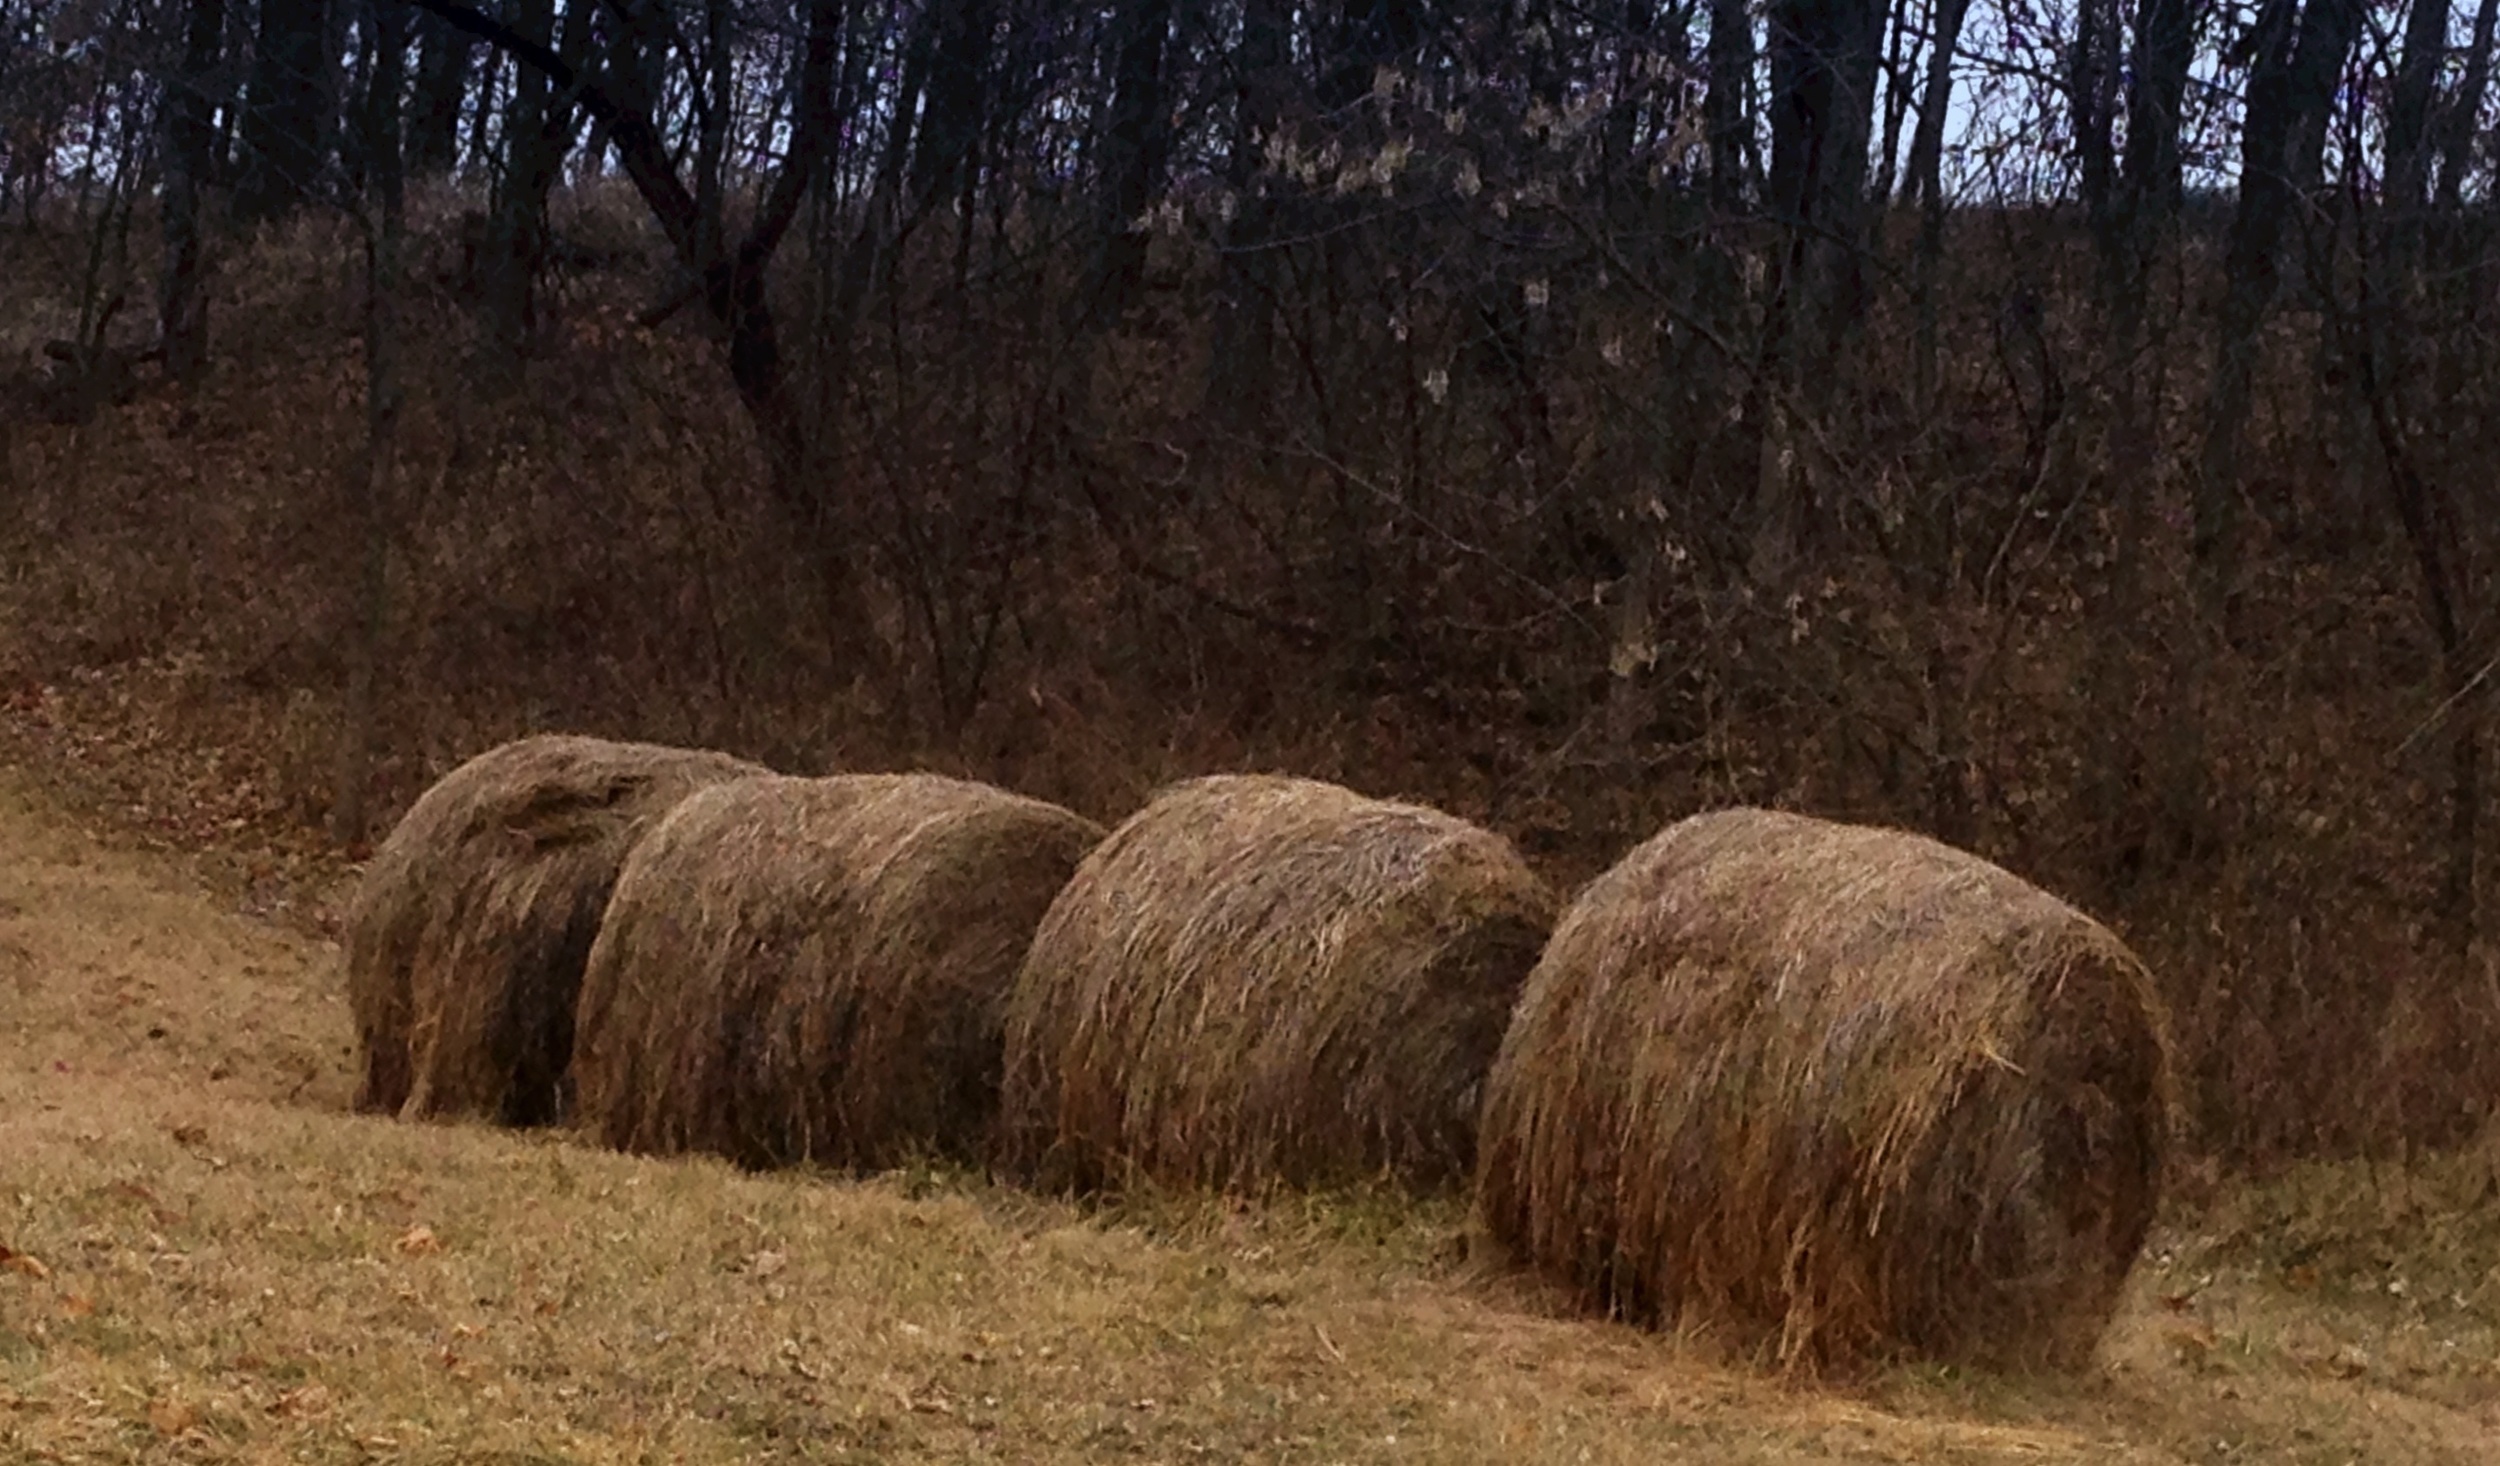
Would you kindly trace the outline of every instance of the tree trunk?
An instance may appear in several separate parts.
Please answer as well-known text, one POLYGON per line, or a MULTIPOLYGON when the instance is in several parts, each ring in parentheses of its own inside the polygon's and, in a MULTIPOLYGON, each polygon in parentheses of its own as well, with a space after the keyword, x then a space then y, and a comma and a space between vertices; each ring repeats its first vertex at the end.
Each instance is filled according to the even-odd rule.
MULTIPOLYGON (((2125 82, 2127 130, 2108 249, 2104 253, 2109 304, 2125 312, 2130 323, 2140 323, 2148 260, 2165 246, 2182 201, 2181 136, 2183 97, 2196 48, 2198 0, 2143 0, 2125 82)), ((2132 360, 2135 325, 2120 331, 2119 349, 2132 360)))
POLYGON ((855 332, 876 275, 898 231, 901 201, 916 134, 914 124, 936 44, 934 12, 924 10, 906 45, 896 102, 889 115, 884 151, 856 232, 843 254, 832 308, 830 338, 825 344, 826 370, 836 392, 847 381, 855 332))
POLYGON ((222 48, 225 0, 189 0, 185 7, 185 40, 179 67, 166 90, 163 182, 161 199, 164 260, 161 287, 160 333, 166 374, 178 382, 192 382, 206 362, 207 318, 200 196, 209 179, 214 143, 214 100, 209 90, 222 48))
MULTIPOLYGON (((2196 46, 2195 0, 2143 0, 2125 79, 2126 134, 2113 207, 2099 232, 2101 304, 2109 325, 2103 339, 2102 374, 2111 391, 2094 460, 2117 524, 2105 635, 2094 638, 2091 656, 2092 806, 2105 812, 2110 836, 2101 854, 2100 873, 2115 889, 2163 876, 2184 850, 2194 824, 2174 822, 2173 813, 2202 801, 2201 768, 2168 769, 2161 760, 2196 748, 2187 697, 2148 697, 2144 659, 2149 575, 2145 537, 2155 517, 2164 359, 2143 352, 2155 264, 2171 243, 2181 201, 2180 106, 2196 46), (2150 705, 2171 709, 2148 726, 2141 711, 2150 705)), ((2192 650, 2180 686, 2192 685, 2205 657, 2192 650)))
MULTIPOLYGON (((1846 347, 1860 323, 1864 291, 1861 241, 1877 49, 1884 10, 1880 0, 1779 0, 1770 19, 1773 154, 1766 202, 1788 239, 1764 325, 1764 375, 1774 394, 1814 414, 1836 399, 1846 375, 1846 347)), ((1775 583, 1789 559, 1808 547, 1820 509, 1795 446, 1802 431, 1816 424, 1790 422, 1790 408, 1775 399, 1760 418, 1756 574, 1775 583)))
POLYGON ((727 257, 724 208, 728 146, 734 99, 734 70, 730 44, 730 0, 705 0, 702 71, 695 82, 698 126, 693 226, 696 233, 695 256, 704 262, 721 262, 727 257))
POLYGON ((1913 137, 1907 185, 1920 204, 1920 227, 1914 284, 1917 318, 1914 352, 1914 400, 1922 419, 1931 408, 1936 394, 1939 327, 1938 292, 1946 208, 1941 182, 1942 139, 1951 101, 1952 67, 1970 0, 1938 0, 1918 125, 1913 137))
POLYGON ((1279 231, 1281 207, 1261 189, 1266 149, 1286 126, 1286 106, 1296 83, 1291 71, 1291 7, 1287 0, 1244 0, 1241 38, 1232 61, 1233 126, 1225 178, 1235 213, 1223 226, 1221 261, 1224 281, 1216 302, 1216 347, 1208 354, 1208 400, 1238 431, 1256 420, 1266 396, 1275 338, 1276 257, 1272 243, 1279 231))
POLYGON ((2447 714, 2451 719, 2449 845, 2440 901, 2442 923, 2460 955, 2474 937, 2480 776, 2479 717, 2462 608, 2473 601, 2463 516, 2438 467, 2423 462, 2439 440, 2436 422, 2444 395, 2430 384, 2443 380, 2442 333, 2423 329, 2431 323, 2423 273, 2424 207, 2436 138, 2433 113, 2438 73, 2445 60, 2450 11, 2446 0, 2414 0, 2385 115, 2386 178, 2377 248, 2362 262, 2372 284, 2362 299, 2358 332, 2365 353, 2357 377, 2386 463, 2385 483, 2414 554, 2430 628, 2440 649, 2447 714))
POLYGON ((451 173, 457 161, 461 116, 471 74, 475 41, 432 15, 424 15, 417 22, 420 56, 412 109, 407 126, 408 170, 419 177, 436 177, 451 173))
POLYGON ((2419 235, 2419 210, 2426 196, 2431 154, 2431 122, 2437 79, 2445 56, 2450 10, 2447 0, 2412 0, 2398 70, 2386 113, 2386 201, 2396 229, 2407 236, 2419 235))
POLYGON ((2070 49, 2066 87, 2080 166, 2081 189, 2086 215, 2096 232, 2105 231, 2115 203, 2116 155, 2114 126, 2120 76, 2119 53, 2121 22, 2117 0, 2082 0, 2077 9, 2077 33, 2070 49))
POLYGON ((1773 149, 1769 199, 1776 218, 1790 229, 1792 273, 1780 292, 1804 329, 1800 339, 1810 349, 1832 354, 1857 321, 1863 290, 1860 246, 1879 34, 1884 13, 1880 0, 1782 0, 1773 10, 1771 34, 1773 149))
POLYGON ((2425 612, 2441 656, 2445 715, 2452 719, 2450 760, 2451 798, 2447 848, 2439 908, 2447 936, 2461 954, 2470 944, 2474 933, 2480 784, 2479 715, 2474 705, 2477 689, 2459 611, 2462 520, 2446 488, 2424 473, 2406 438, 2404 417, 2392 384, 2365 363, 2361 374, 2388 469, 2384 477, 2416 563, 2425 612))
POLYGON ((2470 167, 2473 141, 2477 133, 2484 100, 2489 90, 2496 21, 2500 21, 2500 0, 2478 0, 2464 77, 2441 115, 2436 213, 2446 219, 2460 212, 2463 181, 2470 167))
MULTIPOLYGON (((550 112, 556 105, 548 75, 537 67, 521 67, 503 123, 504 168, 487 231, 483 281, 490 336, 506 363, 519 360, 534 331, 536 286, 545 252, 547 201, 559 160, 552 135, 550 112)), ((508 11, 515 31, 541 45, 553 45, 554 0, 518 0, 508 11)))
POLYGON ((381 653, 387 619, 388 556, 393 535, 391 487, 400 396, 396 310, 404 231, 401 95, 409 13, 402 0, 367 0, 366 15, 377 45, 362 113, 362 154, 365 160, 368 285, 365 305, 366 405, 367 439, 350 479, 349 525, 356 552, 354 615, 329 834, 341 846, 359 843, 368 836, 371 771, 375 749, 381 653))
POLYGON ((1908 0, 1897 0, 1898 7, 1889 24, 1889 44, 1882 70, 1884 82, 1884 124, 1880 146, 1876 149, 1877 175, 1867 194, 1881 209, 1892 201, 1898 181, 1900 133, 1912 105, 1913 93, 1908 74, 1918 67, 1918 52, 1928 39, 1915 36, 1909 21, 1908 0))
POLYGON ((2190 504, 2190 554, 2201 639, 2188 647, 2168 707, 2163 776, 2164 816, 2172 845, 2190 858, 2215 847, 2225 832, 2216 828, 2206 765, 2205 734, 2217 661, 2229 653, 2235 641, 2240 473, 2261 331, 2278 290, 2280 255, 2295 204, 2313 185, 2339 78, 2359 25, 2361 0, 2314 0, 2295 18, 2296 0, 2267 0, 2259 15, 2243 137, 2239 197, 2226 244, 2224 278, 2203 443, 2190 504))
POLYGON ((924 84, 926 100, 913 154, 911 184, 917 210, 924 211, 957 196, 969 170, 974 167, 978 144, 987 117, 987 91, 994 12, 991 0, 939 0, 933 62, 924 84))
POLYGON ((1707 49, 1708 83, 1703 103, 1711 169, 1711 197, 1723 208, 1737 204, 1745 192, 1753 150, 1752 80, 1756 62, 1752 15, 1747 0, 1710 0, 1710 32, 1707 49))
POLYGON ((1944 131, 1950 108, 1953 66, 1970 0, 1939 0, 1934 15, 1935 34, 1926 58, 1925 82, 1919 103, 1919 118, 1913 137, 1905 186, 1915 202, 1941 202, 1940 166, 1944 131))
POLYGON ((2295 201, 2314 184, 2335 90, 2360 22, 2360 0, 2311 0, 2294 27, 2293 0, 2268 0, 2260 18, 2243 138, 2240 192, 2226 247, 2225 281, 2203 448, 2192 507, 2191 548, 2207 622, 2226 636, 2236 573, 2239 472, 2260 332, 2278 289, 2280 253, 2295 201))
POLYGON ((1086 315, 1097 326, 1113 325, 1124 314, 1142 277, 1150 236, 1138 220, 1160 187, 1170 140, 1164 81, 1164 52, 1171 26, 1173 0, 1130 0, 1121 8, 1113 95, 1101 150, 1099 252, 1086 315))
MULTIPOLYGON (((618 12, 624 22, 608 29, 604 59, 609 83, 621 106, 640 115, 653 115, 664 87, 664 69, 669 45, 665 26, 661 25, 648 0, 621 0, 618 12)), ((583 161, 593 171, 604 168, 612 140, 606 123, 595 120, 583 161)))
POLYGON ((328 85, 333 69, 325 53, 329 35, 328 0, 262 0, 252 69, 242 123, 243 165, 235 196, 236 217, 247 223, 269 222, 294 211, 313 196, 325 161, 327 124, 332 103, 328 85))

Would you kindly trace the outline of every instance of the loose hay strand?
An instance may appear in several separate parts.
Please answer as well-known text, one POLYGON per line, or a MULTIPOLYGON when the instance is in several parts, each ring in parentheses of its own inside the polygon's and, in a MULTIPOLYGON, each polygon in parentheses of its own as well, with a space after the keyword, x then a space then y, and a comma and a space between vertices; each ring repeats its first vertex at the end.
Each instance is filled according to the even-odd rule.
POLYGON ((721 754, 566 735, 539 735, 500 745, 458 766, 420 797, 378 849, 348 911, 343 969, 364 1062, 357 1108, 409 1116, 477 1115, 513 1124, 543 1123, 555 1117, 571 1047, 574 1006, 582 967, 618 869, 641 832, 685 795, 706 784, 763 773, 759 767, 721 754))
POLYGON ((580 1009, 579 1122, 612 1147, 652 1152, 707 1151, 757 1168, 806 1162, 858 1170, 893 1165, 922 1152, 976 1160, 995 1111, 1003 998, 1043 912, 1103 831, 1069 811, 982 785, 925 774, 769 779, 706 791, 672 813, 627 864, 591 958, 580 1009))
POLYGON ((1527 989, 1489 1084, 1477 1204, 1491 1237, 1577 1286, 1592 1302, 1635 1319, 1729 1325, 1760 1336, 1789 1364, 1835 1363, 1895 1351, 2047 1362, 2074 1361, 2099 1337, 2152 1216, 2175 1103, 2165 1019, 2145 969, 2106 928, 1983 860, 1915 836, 1740 809, 1672 826, 1591 885, 1564 915, 1527 989))
POLYGON ((1422 1188, 1464 1178, 1472 1161, 1479 1090, 1516 994, 1552 921, 1555 898, 1504 840, 1443 813, 1366 798, 1333 785, 1270 776, 1217 776, 1174 786, 1116 830, 1087 860, 1041 924, 1010 1004, 999 1144, 1002 1166, 1051 1187, 1115 1186, 1134 1170, 1167 1182, 1241 1189, 1361 1181, 1385 1174, 1422 1188))

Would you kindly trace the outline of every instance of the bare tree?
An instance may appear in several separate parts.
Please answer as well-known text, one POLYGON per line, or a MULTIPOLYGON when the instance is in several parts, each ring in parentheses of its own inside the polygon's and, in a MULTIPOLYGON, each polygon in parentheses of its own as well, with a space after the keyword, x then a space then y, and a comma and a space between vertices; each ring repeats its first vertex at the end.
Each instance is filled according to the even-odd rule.
POLYGON ((2192 545, 2210 625, 2226 629, 2236 568, 2240 462, 2260 330, 2274 302, 2280 280, 2280 259, 2296 201, 2317 184, 2319 161, 2339 79, 2360 28, 2361 0, 2306 0, 2266 0, 2257 17, 2242 138, 2238 200, 2230 228, 2204 441, 2194 495, 2192 545))
POLYGON ((1753 81, 1756 54, 1751 10, 1744 0, 1710 0, 1710 22, 1707 52, 1708 86, 1704 103, 1714 199, 1723 206, 1734 203, 1747 187, 1755 149, 1754 134, 1753 81))
POLYGON ((244 153, 234 201, 237 218, 250 223, 268 222, 288 214, 314 197, 330 149, 335 63, 329 44, 332 0, 261 0, 241 132, 244 153))
POLYGON ((1137 288, 1144 263, 1146 238, 1139 221, 1149 201, 1158 194, 1170 145, 1164 57, 1172 20, 1172 0, 1127 0, 1118 13, 1115 82, 1102 143, 1104 175, 1099 232, 1102 240, 1088 307, 1096 320, 1117 320, 1137 288))
POLYGON ((354 626, 348 649, 345 695, 330 820, 330 837, 344 845, 364 840, 370 829, 369 800, 383 647, 388 619, 388 569, 396 522, 392 489, 403 388, 398 314, 405 235, 404 207, 403 102, 410 11, 402 0, 364 0, 362 21, 371 31, 375 56, 356 115, 365 194, 353 211, 364 233, 367 269, 364 312, 366 438, 344 478, 347 542, 353 548, 354 626))
POLYGON ((1952 98, 1952 71, 1970 0, 1936 0, 1934 11, 1935 34, 1930 41, 1918 123, 1913 136, 1906 186, 1921 208, 1915 284, 1917 319, 1913 373, 1915 401, 1923 414, 1934 400, 1939 327, 1937 294, 1948 208, 1941 176, 1943 141, 1952 98))
POLYGON ((1819 510, 1809 476, 1798 463, 1801 425, 1787 421, 1793 406, 1813 414, 1832 401, 1843 376, 1846 345, 1862 317, 1864 294, 1862 232, 1878 48, 1884 13, 1882 0, 1783 0, 1772 8, 1769 31, 1772 158, 1766 193, 1766 208, 1785 236, 1765 327, 1763 378, 1774 387, 1761 403, 1760 503, 1756 569, 1766 580, 1779 581, 1792 556, 1809 545, 1819 510))
POLYGON ((168 80, 164 112, 162 207, 163 264, 159 324, 166 373, 187 382, 198 374, 207 359, 207 321, 201 199, 213 161, 215 100, 210 91, 222 48, 225 0, 188 0, 184 7, 184 42, 177 67, 168 80))
POLYGON ((420 15, 416 24, 420 55, 407 130, 409 172, 421 176, 435 176, 450 172, 456 161, 463 105, 472 83, 473 39, 432 15, 420 15))

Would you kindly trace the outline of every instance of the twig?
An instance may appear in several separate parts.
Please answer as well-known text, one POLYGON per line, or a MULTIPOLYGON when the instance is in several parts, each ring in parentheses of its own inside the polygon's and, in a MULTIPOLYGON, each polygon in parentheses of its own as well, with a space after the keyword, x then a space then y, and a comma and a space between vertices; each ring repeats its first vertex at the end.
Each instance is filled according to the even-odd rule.
POLYGON ((2391 755, 2391 759, 2401 757, 2422 737, 2445 720, 2447 716, 2500 668, 2500 653, 2495 653, 2467 682, 2438 706, 2400 742, 2391 755))

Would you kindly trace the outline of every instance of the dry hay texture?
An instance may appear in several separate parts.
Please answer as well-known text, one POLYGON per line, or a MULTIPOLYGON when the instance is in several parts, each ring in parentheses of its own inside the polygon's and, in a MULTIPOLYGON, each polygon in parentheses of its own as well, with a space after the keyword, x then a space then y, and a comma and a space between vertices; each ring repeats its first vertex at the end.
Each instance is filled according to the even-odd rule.
POLYGON ((515 1125, 554 1120, 573 1043, 573 1017, 583 967, 613 884, 629 850, 653 822, 698 787, 766 772, 727 755, 566 735, 542 735, 511 742, 474 757, 438 781, 411 807, 376 853, 361 881, 348 917, 344 969, 365 1065, 356 1106, 410 1117, 476 1115, 515 1125))
POLYGON ((1176 785, 1128 820, 1091 856, 1044 920, 1010 1006, 999 1156, 1006 1168, 1046 1186, 1075 1189, 1122 1185, 1133 1177, 1246 1191, 1388 1179, 1420 1190, 1464 1180, 1473 1159, 1480 1089, 1514 1002, 1553 921, 1556 899, 1504 839, 1437 811, 1365 798, 1333 785, 1269 776, 1218 776, 1176 785))
POLYGON ((590 962, 579 1012, 577 1123, 596 1139, 621 1150, 718 1153, 751 1168, 806 1163, 866 1171, 926 1157, 978 1160, 997 1106, 1001 1016, 1006 994, 1042 914, 1104 831, 1068 810, 993 788, 932 775, 865 775, 819 779, 773 778, 710 789, 681 805, 636 852, 623 874, 590 962))
POLYGON ((1666 829, 1592 884, 1564 915, 1527 989, 1488 1086, 1479 1179, 1479 1218, 1495 1242, 1573 1285, 1592 1303, 1642 1322, 1723 1328, 1794 1367, 1854 1366, 1904 1354, 2037 1366, 2080 1363, 2104 1329, 2153 1215, 2175 1111, 2167 1023, 2144 966, 2104 927, 1992 864, 1921 837, 1755 810, 1700 815, 1666 829))

